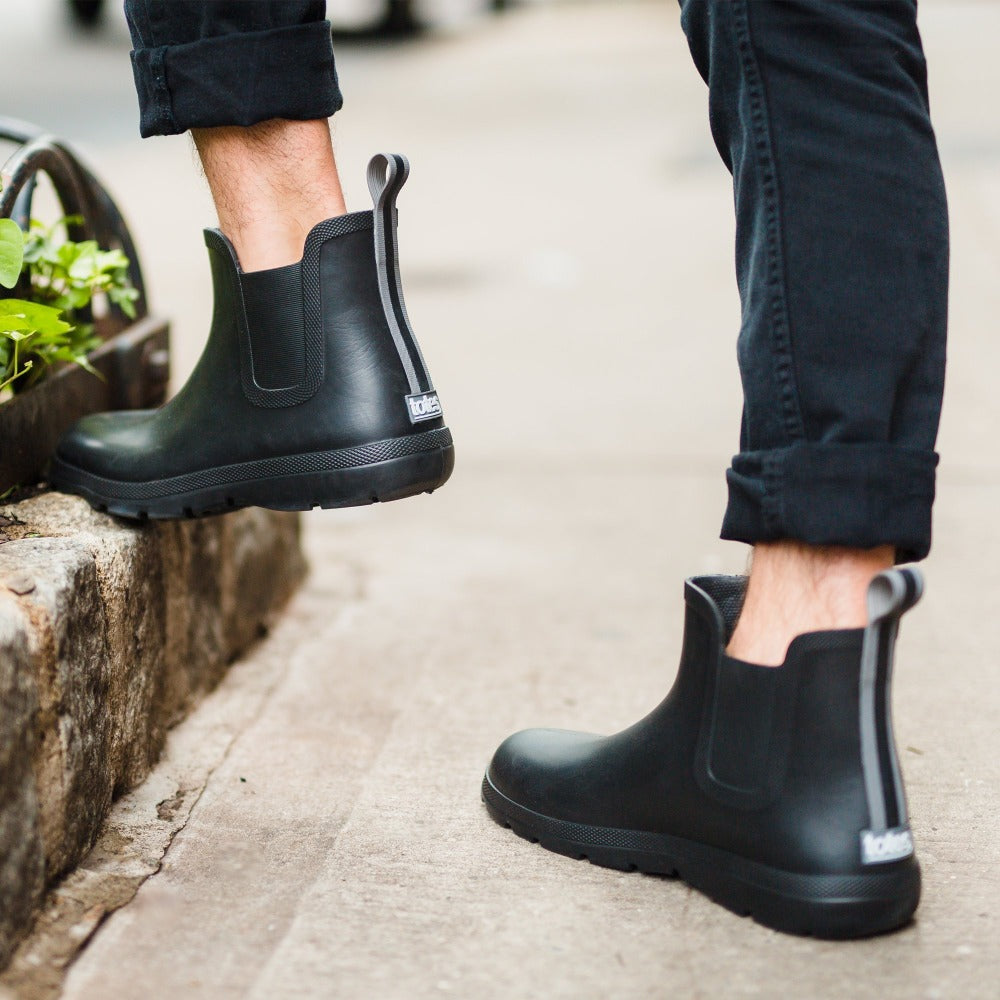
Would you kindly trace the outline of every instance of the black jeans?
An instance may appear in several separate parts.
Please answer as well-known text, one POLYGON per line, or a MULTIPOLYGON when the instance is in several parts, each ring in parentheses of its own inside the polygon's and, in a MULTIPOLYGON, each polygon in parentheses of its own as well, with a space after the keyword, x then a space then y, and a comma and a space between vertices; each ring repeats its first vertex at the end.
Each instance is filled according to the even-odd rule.
POLYGON ((745 400, 740 450, 728 472, 729 498, 722 537, 750 542, 784 539, 865 547, 892 543, 901 559, 921 559, 929 550, 937 457, 934 451, 943 388, 946 332, 948 237, 946 198, 928 107, 925 64, 917 27, 915 0, 770 2, 682 0, 682 20, 696 64, 708 83, 711 127, 720 154, 733 175, 737 223, 737 276, 743 306, 738 350, 745 400))
POLYGON ((191 128, 230 125, 250 125, 273 118, 304 120, 327 118, 339 110, 343 103, 336 74, 329 23, 325 19, 326 0, 125 0, 125 10, 133 42, 132 64, 140 106, 140 131, 143 136, 179 134, 191 128))
MULTIPOLYGON (((893 544, 900 559, 921 559, 929 550, 937 457, 934 451, 943 387, 946 327, 948 238, 945 192, 928 107, 926 73, 913 0, 681 0, 683 25, 697 66, 709 85, 710 124, 720 154, 733 175, 737 221, 737 275, 743 308, 737 352, 745 391, 740 448, 728 472, 729 496, 722 537, 750 543, 783 539, 861 547, 893 544)), ((179 2, 175 0, 127 0, 144 134, 174 132, 201 125, 248 124, 271 117, 325 117, 340 105, 322 2, 179 2)))

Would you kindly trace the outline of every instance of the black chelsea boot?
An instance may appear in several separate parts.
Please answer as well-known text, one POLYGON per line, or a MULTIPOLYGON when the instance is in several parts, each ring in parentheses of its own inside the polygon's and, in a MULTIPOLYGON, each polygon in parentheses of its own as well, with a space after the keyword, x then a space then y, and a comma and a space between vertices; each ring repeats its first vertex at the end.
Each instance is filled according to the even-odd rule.
POLYGON ((48 476, 54 488, 83 495, 94 507, 131 518, 182 518, 249 506, 288 510, 359 505, 433 491, 448 479, 454 463, 453 441, 404 308, 396 247, 396 197, 410 169, 404 156, 379 154, 367 168, 375 208, 320 222, 308 235, 301 261, 285 267, 244 274, 231 243, 217 229, 205 232, 213 276, 215 306, 209 339, 194 372, 179 393, 159 410, 106 413, 83 418, 61 439, 48 476))
POLYGON ((685 587, 686 621, 680 668, 673 688, 658 708, 631 728, 610 737, 547 729, 523 730, 498 748, 481 787, 487 808, 493 819, 549 850, 612 868, 678 876, 727 908, 780 931, 834 938, 865 936, 894 929, 910 920, 920 897, 920 870, 914 854, 891 723, 890 688, 894 644, 900 615, 919 599, 922 583, 916 570, 884 571, 868 589, 869 625, 865 629, 813 632, 795 638, 781 667, 761 667, 730 658, 724 651, 744 599, 743 577, 711 577, 688 580, 685 587))

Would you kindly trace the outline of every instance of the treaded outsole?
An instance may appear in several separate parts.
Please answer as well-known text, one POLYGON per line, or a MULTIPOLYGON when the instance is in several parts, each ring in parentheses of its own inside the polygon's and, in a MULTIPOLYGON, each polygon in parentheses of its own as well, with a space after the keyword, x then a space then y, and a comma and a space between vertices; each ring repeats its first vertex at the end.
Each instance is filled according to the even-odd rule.
POLYGON ((706 845, 668 835, 593 826, 554 819, 528 809, 506 797, 493 785, 487 772, 482 784, 482 797, 491 818, 524 839, 556 853, 602 867, 677 878, 739 916, 747 916, 761 925, 787 933, 830 939, 867 937, 898 929, 911 921, 920 897, 920 872, 915 860, 865 875, 808 875, 776 869, 706 845))
MULTIPOLYGON (((436 490, 448 480, 454 467, 454 448, 445 428, 441 446, 346 468, 309 468, 310 464, 322 467, 328 452, 284 457, 280 461, 306 469, 283 475, 257 476, 241 479, 231 475, 219 475, 223 481, 184 491, 156 495, 157 481, 146 483, 121 482, 98 477, 54 457, 48 478, 53 488, 82 496, 96 509, 118 516, 141 521, 196 518, 253 506, 286 511, 304 511, 317 508, 329 509, 388 502, 436 490), (141 491, 150 495, 140 497, 124 495, 141 491)), ((200 472, 207 479, 238 466, 200 472)))

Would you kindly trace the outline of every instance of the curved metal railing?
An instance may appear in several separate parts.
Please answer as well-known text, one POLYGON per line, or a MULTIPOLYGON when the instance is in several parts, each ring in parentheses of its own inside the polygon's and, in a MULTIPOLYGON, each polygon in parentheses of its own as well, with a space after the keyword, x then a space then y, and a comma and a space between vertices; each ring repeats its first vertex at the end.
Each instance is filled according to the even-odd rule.
MULTIPOLYGON (((0 218, 11 218, 27 231, 32 212, 32 205, 39 174, 48 176, 65 216, 78 216, 82 221, 68 227, 68 237, 75 241, 94 239, 102 249, 120 248, 130 260, 129 277, 140 296, 135 303, 137 319, 146 316, 148 312, 144 283, 136 250, 124 218, 110 195, 64 143, 33 125, 13 119, 0 117, 0 139, 20 144, 0 170, 3 186, 0 192, 0 218)), ((108 316, 95 319, 95 328, 98 336, 105 340, 133 321, 115 307, 111 307, 108 316)))

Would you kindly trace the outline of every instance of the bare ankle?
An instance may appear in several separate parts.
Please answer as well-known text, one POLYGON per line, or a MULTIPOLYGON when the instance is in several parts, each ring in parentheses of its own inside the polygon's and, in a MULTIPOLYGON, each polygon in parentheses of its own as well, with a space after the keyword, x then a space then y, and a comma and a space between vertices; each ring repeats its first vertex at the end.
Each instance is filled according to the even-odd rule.
POLYGON ((763 665, 781 665, 790 643, 797 635, 812 631, 863 627, 866 623, 865 594, 872 577, 893 564, 894 550, 890 545, 865 550, 828 546, 808 546, 797 542, 784 541, 755 545, 744 607, 728 647, 730 656, 763 665))
POLYGON ((193 130, 193 135, 218 214, 220 228, 233 243, 243 270, 251 271, 284 266, 300 259, 307 234, 320 221, 345 213, 346 209, 334 158, 327 122, 274 119, 247 128, 231 127, 193 130))

